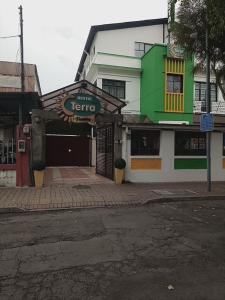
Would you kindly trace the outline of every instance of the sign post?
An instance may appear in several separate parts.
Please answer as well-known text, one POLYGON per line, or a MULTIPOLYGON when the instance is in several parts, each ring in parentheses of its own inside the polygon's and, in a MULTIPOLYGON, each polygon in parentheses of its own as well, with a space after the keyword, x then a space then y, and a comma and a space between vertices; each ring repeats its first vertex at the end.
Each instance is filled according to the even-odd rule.
POLYGON ((206 141, 207 159, 207 176, 208 192, 211 192, 211 133, 214 129, 214 123, 213 116, 210 112, 201 115, 200 129, 202 132, 206 132, 206 137, 207 137, 206 141))

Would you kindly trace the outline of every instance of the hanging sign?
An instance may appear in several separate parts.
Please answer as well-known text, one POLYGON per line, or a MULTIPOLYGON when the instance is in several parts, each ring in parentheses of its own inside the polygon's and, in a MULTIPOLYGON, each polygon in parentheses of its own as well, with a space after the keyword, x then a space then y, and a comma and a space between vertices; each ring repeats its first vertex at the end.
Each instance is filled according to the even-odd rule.
POLYGON ((99 100, 95 97, 91 95, 87 94, 83 94, 79 93, 80 94, 65 96, 67 97, 63 98, 60 104, 60 109, 59 113, 60 117, 64 119, 64 121, 73 122, 93 122, 95 118, 95 115, 99 112, 101 108, 101 104, 99 100))

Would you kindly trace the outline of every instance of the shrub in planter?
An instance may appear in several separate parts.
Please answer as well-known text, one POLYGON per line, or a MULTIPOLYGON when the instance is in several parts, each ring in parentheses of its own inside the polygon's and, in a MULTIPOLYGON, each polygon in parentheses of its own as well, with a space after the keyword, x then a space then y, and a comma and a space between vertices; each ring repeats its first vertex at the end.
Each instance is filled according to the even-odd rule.
POLYGON ((116 184, 122 184, 122 182, 124 178, 124 170, 126 166, 126 161, 124 159, 120 158, 115 161, 115 180, 116 184))
POLYGON ((120 169, 124 169, 126 166, 126 161, 124 159, 120 158, 116 160, 115 163, 115 168, 120 169))
POLYGON ((36 188, 41 188, 43 186, 44 178, 44 173, 45 165, 43 161, 34 161, 33 164, 34 175, 35 185, 36 188))
POLYGON ((45 165, 43 161, 41 161, 37 160, 39 161, 34 161, 33 164, 33 170, 35 170, 40 171, 45 169, 45 165))

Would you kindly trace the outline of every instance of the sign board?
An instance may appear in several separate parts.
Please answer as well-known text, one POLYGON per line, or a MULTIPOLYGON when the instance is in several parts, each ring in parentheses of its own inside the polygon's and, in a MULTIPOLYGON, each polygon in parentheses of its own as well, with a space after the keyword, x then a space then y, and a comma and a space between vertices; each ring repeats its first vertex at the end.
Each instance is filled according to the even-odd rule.
POLYGON ((205 114, 202 114, 201 116, 200 127, 200 131, 205 132, 210 132, 214 130, 214 124, 213 115, 209 113, 205 114))
POLYGON ((64 121, 73 122, 93 122, 95 118, 95 115, 99 112, 101 108, 101 104, 99 100, 95 97, 91 95, 78 93, 78 94, 66 96, 60 103, 60 109, 59 113, 60 117, 64 119, 64 121))
POLYGON ((168 45, 168 56, 171 57, 180 59, 184 59, 185 49, 180 46, 176 45, 173 43, 172 43, 168 45))

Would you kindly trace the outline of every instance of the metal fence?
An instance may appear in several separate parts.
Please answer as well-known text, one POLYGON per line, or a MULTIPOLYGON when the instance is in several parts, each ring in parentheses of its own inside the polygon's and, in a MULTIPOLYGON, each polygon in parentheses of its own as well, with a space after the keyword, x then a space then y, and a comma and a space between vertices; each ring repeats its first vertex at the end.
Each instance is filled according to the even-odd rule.
POLYGON ((16 162, 16 143, 15 139, 10 139, 8 140, 0 140, 0 164, 15 164, 16 162))

